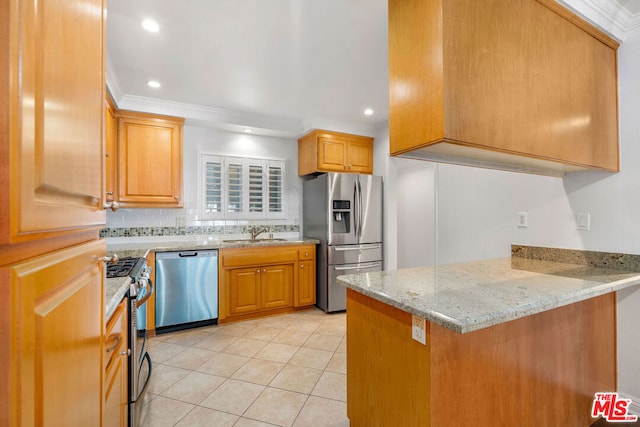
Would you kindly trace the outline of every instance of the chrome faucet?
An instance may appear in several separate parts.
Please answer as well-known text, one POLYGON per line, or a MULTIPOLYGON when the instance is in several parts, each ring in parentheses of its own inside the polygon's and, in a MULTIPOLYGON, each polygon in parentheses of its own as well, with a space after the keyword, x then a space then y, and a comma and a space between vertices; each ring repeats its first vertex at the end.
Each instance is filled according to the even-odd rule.
POLYGON ((265 227, 267 226, 261 228, 253 227, 250 229, 251 239, 252 240, 256 240, 257 236, 261 234, 269 231, 269 227, 265 227))

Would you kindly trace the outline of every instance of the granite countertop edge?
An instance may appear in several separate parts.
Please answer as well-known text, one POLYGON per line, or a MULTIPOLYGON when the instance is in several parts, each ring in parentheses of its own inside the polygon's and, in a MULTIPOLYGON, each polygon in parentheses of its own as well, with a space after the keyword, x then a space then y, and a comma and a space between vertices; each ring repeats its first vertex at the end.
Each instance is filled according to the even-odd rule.
POLYGON ((541 301, 537 304, 528 304, 491 314, 469 319, 457 319, 435 310, 423 310, 409 303, 405 303, 382 293, 373 291, 344 279, 337 277, 337 282, 345 287, 411 314, 418 316, 458 333, 462 334, 471 332, 553 309, 638 285, 640 285, 640 272, 637 277, 603 284, 584 290, 567 293, 559 297, 541 301))
POLYGON ((458 333, 467 333, 557 308, 613 292, 640 285, 640 255, 517 245, 512 245, 512 257, 417 268, 340 276, 336 279, 341 285, 386 304, 423 318, 458 333))
MULTIPOLYGON (((119 244, 107 245, 108 254, 117 253, 121 256, 147 257, 150 252, 192 250, 246 248, 314 244, 320 243, 315 239, 302 238, 304 239, 290 239, 275 241, 252 243, 254 242, 236 242, 232 243, 220 242, 209 242, 205 244, 198 244, 197 242, 183 241, 154 242, 135 244, 119 244), (135 248, 129 248, 132 246, 138 246, 135 248)), ((126 295, 129 289, 131 283, 129 277, 109 278, 105 280, 105 322, 113 315, 118 305, 126 295)))

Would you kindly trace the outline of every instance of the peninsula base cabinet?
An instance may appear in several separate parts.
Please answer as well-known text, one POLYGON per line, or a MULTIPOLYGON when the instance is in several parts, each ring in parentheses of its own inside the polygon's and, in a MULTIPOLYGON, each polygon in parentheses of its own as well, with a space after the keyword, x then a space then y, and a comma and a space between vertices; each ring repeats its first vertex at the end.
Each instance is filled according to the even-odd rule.
POLYGON ((347 414, 352 427, 379 425, 438 427, 447 426, 545 426, 582 427, 592 425, 591 409, 595 392, 616 391, 616 293, 610 293, 526 317, 467 333, 461 334, 431 322, 426 321, 426 346, 412 339, 412 315, 347 288, 347 414))
POLYGON ((219 287, 219 323, 291 311, 299 307, 305 307, 315 304, 315 245, 296 246, 292 246, 226 249, 220 251, 219 287), (306 254, 305 260, 298 260, 301 255, 306 254))

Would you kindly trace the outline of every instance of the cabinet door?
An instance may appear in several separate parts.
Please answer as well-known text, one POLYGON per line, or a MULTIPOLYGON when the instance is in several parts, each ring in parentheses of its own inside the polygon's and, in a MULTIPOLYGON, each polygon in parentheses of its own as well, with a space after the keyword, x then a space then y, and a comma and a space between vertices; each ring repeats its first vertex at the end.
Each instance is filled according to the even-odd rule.
POLYGON ((101 337, 103 326, 104 263, 99 261, 106 250, 104 241, 93 241, 41 256, 24 262, 0 269, 0 274, 7 285, 0 288, 0 311, 7 313, 11 328, 6 328, 7 334, 1 338, 0 360, 10 365, 2 370, 3 380, 8 378, 9 410, 0 409, 0 413, 10 414, 8 425, 79 426, 95 425, 100 416, 102 395, 101 380, 103 369, 101 361, 101 337))
POLYGON ((105 368, 104 381, 104 395, 102 415, 103 426, 126 427, 128 422, 128 381, 127 370, 128 328, 126 304, 128 300, 123 300, 118 306, 112 316, 107 323, 103 355, 105 368))
POLYGON ((373 174, 373 148, 371 142, 361 141, 350 141, 348 145, 347 158, 347 171, 354 173, 362 173, 373 174))
POLYGON ((108 98, 106 102, 105 123, 105 144, 106 148, 105 157, 105 167, 106 181, 105 183, 106 201, 111 202, 117 199, 116 175, 117 157, 117 141, 116 137, 117 133, 117 124, 115 110, 108 98))
POLYGON ((0 222, 8 225, 0 228, 0 243, 13 243, 42 238, 44 232, 48 236, 72 233, 83 228, 100 226, 106 222, 103 204, 103 170, 104 76, 103 69, 104 23, 103 0, 49 0, 45 2, 32 0, 15 0, 4 4, 0 13, 0 24, 2 28, 0 62, 3 78, 0 91, 3 101, 0 110, 0 134, 3 141, 0 150, 0 180, 6 188, 0 194, 0 203, 9 209, 0 210, 0 222))
POLYGON ((315 304, 316 299, 315 296, 316 289, 315 282, 315 277, 316 273, 315 268, 315 261, 311 260, 306 261, 299 261, 298 266, 298 282, 295 291, 295 307, 315 304))
POLYGON ((118 112, 118 199, 122 207, 183 207, 182 188, 182 119, 157 117, 140 113, 126 112, 118 112))
POLYGON ((329 138, 318 137, 318 169, 324 171, 330 171, 341 172, 345 171, 345 168, 347 156, 347 145, 345 141, 340 139, 335 138, 327 139, 329 138))
POLYGON ((293 277, 293 264, 287 264, 285 265, 279 265, 262 267, 261 278, 261 308, 266 309, 285 307, 290 307, 292 303, 293 277))
POLYGON ((229 314, 233 315, 247 313, 257 311, 260 307, 260 285, 261 267, 250 267, 230 270, 229 275, 230 279, 229 286, 229 301, 230 305, 229 310, 229 314))

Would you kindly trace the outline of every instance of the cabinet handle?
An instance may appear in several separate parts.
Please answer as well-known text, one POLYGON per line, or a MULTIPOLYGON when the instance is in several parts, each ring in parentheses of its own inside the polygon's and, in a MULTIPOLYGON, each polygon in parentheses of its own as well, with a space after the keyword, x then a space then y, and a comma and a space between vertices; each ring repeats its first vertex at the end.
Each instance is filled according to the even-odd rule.
POLYGON ((309 257, 309 253, 307 251, 305 254, 305 257, 309 257))
MULTIPOLYGON (((114 213, 118 208, 119 210, 119 206, 118 202, 112 201, 114 202, 103 204, 103 209, 111 209, 114 213)), ((108 192, 107 195, 109 194, 108 192)))
MULTIPOLYGON (((115 342, 112 346, 106 349, 106 353, 107 351, 108 353, 114 351, 119 345, 122 339, 122 337, 121 335, 117 335, 119 336, 115 337, 115 342)), ((114 338, 113 336, 111 339, 112 341, 114 338)))
POLYGON ((264 269, 261 271, 266 273, 266 269, 264 269))
POLYGON ((131 351, 132 350, 128 349, 127 350, 120 353, 119 354, 119 355, 124 356, 130 356, 131 352, 131 351))
POLYGON ((104 262, 110 262, 113 264, 117 264, 119 260, 119 256, 115 253, 110 256, 112 257, 103 257, 100 259, 104 262))
POLYGON ((302 265, 301 263, 300 268, 303 269, 304 267, 303 263, 302 265))
POLYGON ((258 268, 257 273, 260 273, 262 271, 259 269, 258 268))

